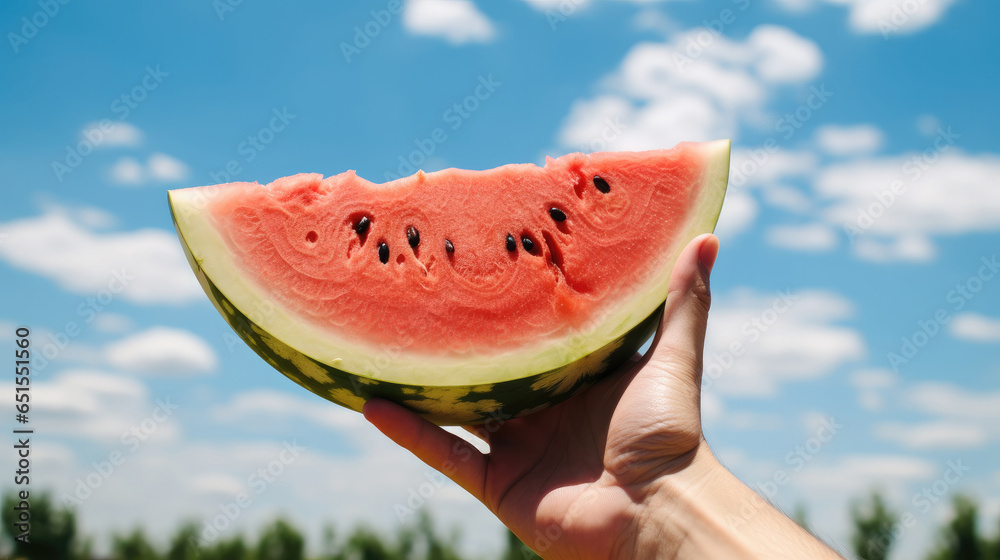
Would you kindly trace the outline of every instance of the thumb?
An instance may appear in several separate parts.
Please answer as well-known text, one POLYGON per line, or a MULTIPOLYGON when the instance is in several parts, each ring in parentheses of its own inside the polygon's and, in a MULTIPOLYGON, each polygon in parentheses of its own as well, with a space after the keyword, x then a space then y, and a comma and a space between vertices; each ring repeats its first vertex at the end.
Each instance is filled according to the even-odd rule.
POLYGON ((662 323, 653 345, 651 361, 662 366, 683 364, 692 366, 691 372, 694 376, 700 374, 709 309, 711 300, 709 282, 710 273, 719 251, 719 239, 711 234, 704 234, 693 239, 680 254, 672 270, 662 323))

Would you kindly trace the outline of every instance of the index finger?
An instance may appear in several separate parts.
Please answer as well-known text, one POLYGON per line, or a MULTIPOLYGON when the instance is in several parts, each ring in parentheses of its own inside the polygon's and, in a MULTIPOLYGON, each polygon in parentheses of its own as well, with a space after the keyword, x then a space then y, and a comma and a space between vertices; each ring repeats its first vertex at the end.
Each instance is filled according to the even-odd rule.
POLYGON ((429 466, 437 470, 455 482, 482 502, 484 498, 484 483, 488 457, 475 448, 472 444, 405 408, 388 400, 375 398, 367 401, 363 407, 363 413, 366 419, 394 442, 408 450, 429 466))

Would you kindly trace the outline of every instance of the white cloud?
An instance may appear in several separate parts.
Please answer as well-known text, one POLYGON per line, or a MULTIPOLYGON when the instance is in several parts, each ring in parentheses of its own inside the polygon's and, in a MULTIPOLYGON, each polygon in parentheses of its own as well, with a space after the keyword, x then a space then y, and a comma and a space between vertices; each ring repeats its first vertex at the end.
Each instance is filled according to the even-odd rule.
POLYGON ((183 374, 208 372, 214 370, 218 361, 213 350, 203 339, 186 330, 164 327, 153 327, 112 343, 106 347, 105 354, 109 363, 120 370, 140 373, 183 374))
POLYGON ((75 462, 75 458, 72 449, 49 440, 45 445, 32 449, 31 456, 32 463, 39 466, 41 471, 60 471, 72 468, 75 462))
POLYGON ((32 421, 47 434, 73 436, 106 443, 118 443, 126 432, 146 421, 146 426, 142 427, 144 438, 156 441, 170 441, 178 435, 177 427, 167 416, 159 415, 164 421, 149 422, 158 404, 155 399, 151 401, 147 387, 133 378, 94 370, 67 370, 46 381, 34 385, 33 409, 37 412, 32 421))
POLYGON ((92 323, 95 329, 102 332, 107 333, 117 334, 125 332, 133 328, 134 324, 132 320, 127 316, 106 311, 103 311, 96 315, 92 323))
POLYGON ((494 26, 488 18, 480 12, 470 0, 408 0, 405 9, 403 21, 405 26, 411 33, 444 38, 455 45, 469 42, 489 42, 497 35, 494 26))
POLYGON ((113 165, 110 171, 110 176, 113 182, 124 185, 138 185, 143 182, 144 174, 144 168, 138 161, 131 157, 122 157, 113 165))
POLYGON ((125 121, 118 121, 105 120, 105 121, 88 123, 80 132, 81 139, 90 142, 95 148, 112 147, 131 147, 138 146, 143 141, 143 133, 135 126, 125 121))
POLYGON ((704 422, 709 423, 714 423, 724 419, 725 406, 722 400, 716 391, 706 388, 702 391, 701 402, 701 415, 704 422))
POLYGON ((812 7, 814 3, 814 0, 772 0, 786 9, 793 12, 802 12, 806 11, 812 7))
MULTIPOLYGON (((944 15, 946 11, 955 0, 916 0, 912 1, 892 0, 824 0, 828 3, 845 6, 848 10, 848 20, 850 28, 855 32, 862 33, 880 34, 887 38, 894 34, 912 33, 926 28, 938 22, 944 15)), ((791 11, 801 12, 812 7, 818 0, 776 0, 776 2, 791 11)))
POLYGON ((701 406, 702 421, 708 426, 710 431, 720 428, 739 431, 771 431, 781 429, 785 424, 785 419, 779 414, 768 412, 759 412, 751 410, 734 410, 727 407, 716 391, 711 388, 707 387, 702 391, 701 406))
POLYGON ((242 492, 246 492, 247 488, 244 482, 229 474, 209 473, 195 475, 190 484, 192 490, 198 494, 215 494, 226 498, 237 495, 242 492))
POLYGON ((595 149, 595 144, 602 140, 602 134, 609 130, 623 130, 627 123, 621 123, 621 117, 630 114, 631 104, 625 99, 616 95, 603 95, 590 100, 576 100, 570 108, 570 113, 566 123, 559 132, 559 141, 565 145, 579 147, 587 151, 601 151, 595 149))
POLYGON ((97 208, 85 206, 77 207, 70 209, 60 207, 56 205, 52 205, 47 208, 55 211, 62 210, 68 212, 82 225, 96 229, 106 229, 112 227, 117 223, 117 219, 111 214, 103 210, 97 208))
POLYGON ((823 213, 826 221, 837 228, 851 227, 855 232, 853 248, 859 257, 878 261, 897 260, 926 261, 933 257, 936 251, 931 236, 957 235, 967 233, 1000 231, 1000 190, 993 187, 994 177, 1000 174, 1000 156, 990 154, 970 155, 953 148, 946 140, 937 142, 938 147, 926 151, 890 157, 866 158, 830 165, 819 172, 813 186, 817 194, 829 203, 823 213))
POLYGON ((874 125, 863 124, 861 125, 847 126, 827 125, 819 128, 815 134, 817 143, 822 150, 831 155, 840 156, 867 154, 877 151, 884 144, 884 134, 874 125))
POLYGON ((272 423, 276 421, 293 420, 306 420, 329 430, 349 430, 366 423, 359 413, 326 401, 308 400, 281 391, 261 389, 237 394, 229 403, 213 408, 212 417, 221 422, 246 424, 257 422, 272 423))
POLYGON ((936 135, 941 127, 941 122, 937 117, 931 114, 924 114, 917 117, 916 126, 917 130, 923 135, 928 137, 932 137, 936 135))
MULTIPOLYGON (((650 31, 659 33, 664 36, 668 36, 678 32, 683 29, 676 21, 664 14, 662 10, 656 9, 651 4, 657 0, 650 0, 647 6, 637 11, 632 19, 632 23, 636 30, 641 31, 650 31)), ((565 9, 558 12, 561 15, 565 13, 565 9)))
POLYGON ((132 157, 122 157, 110 168, 110 178, 114 183, 131 186, 136 186, 151 182, 165 183, 182 181, 188 177, 190 172, 188 166, 178 159, 163 153, 154 153, 149 158, 145 166, 132 157))
MULTIPOLYGON (((92 460, 106 460, 111 449, 125 453, 125 459, 78 508, 79 516, 88 520, 88 532, 105 541, 110 532, 136 525, 143 526, 157 542, 164 542, 176 529, 177 520, 193 518, 208 521, 220 514, 220 507, 234 500, 238 492, 246 492, 251 502, 222 533, 221 538, 258 533, 260 527, 282 513, 305 530, 307 543, 320 543, 322 526, 332 522, 342 535, 359 522, 388 533, 398 527, 401 508, 426 506, 431 512, 441 534, 458 525, 464 534, 459 549, 470 556, 487 557, 503 546, 503 526, 480 502, 376 431, 356 413, 349 412, 359 423, 336 430, 357 445, 353 450, 331 443, 331 434, 302 435, 294 424, 278 441, 263 440, 255 424, 229 439, 202 439, 219 427, 211 425, 211 411, 185 405, 181 410, 189 415, 205 414, 198 441, 160 438, 144 443, 135 453, 115 440, 101 447, 93 446, 75 462, 61 462, 39 472, 36 482, 60 497, 75 493, 79 480, 94 472, 92 460)), ((413 522, 416 516, 407 516, 404 521, 413 522)), ((173 424, 170 419, 161 429, 173 424)))
POLYGON ((0 319, 0 340, 5 342, 14 339, 14 333, 17 328, 22 325, 11 322, 7 320, 0 319))
MULTIPOLYGON (((567 0, 525 0, 528 4, 537 9, 545 11, 558 9, 567 0)), ((577 9, 581 8, 589 4, 590 0, 574 0, 570 5, 577 9)))
POLYGON ((98 233, 80 223, 71 213, 57 209, 50 209, 40 216, 0 223, 0 235, 7 235, 8 242, 0 244, 0 257, 10 265, 51 279, 64 289, 87 296, 103 294, 112 299, 120 297, 133 303, 146 304, 160 303, 177 304, 201 298, 203 293, 188 265, 175 235, 159 229, 145 229, 108 233, 98 233))
POLYGON ((888 389, 897 386, 899 382, 899 378, 897 374, 888 369, 875 368, 856 371, 849 376, 851 385, 859 389, 888 389))
MULTIPOLYGON (((623 122, 622 132, 608 145, 614 150, 640 150, 668 148, 683 140, 710 140, 733 137, 736 131, 735 124, 722 119, 709 99, 680 90, 666 99, 655 99, 638 108, 628 104, 626 111, 617 115, 607 115, 607 119, 600 119, 599 123, 617 119, 623 122)), ((589 149, 593 138, 580 139, 575 148, 589 149), (581 144, 585 139, 586 145, 581 144)), ((593 122, 599 115, 595 113, 584 119, 593 122)), ((570 120, 568 127, 576 125, 570 120)))
POLYGON ((852 30, 862 33, 878 33, 886 36, 896 33, 910 33, 924 29, 940 20, 954 0, 924 0, 909 2, 898 0, 825 0, 832 3, 845 4, 849 7, 849 22, 852 30))
POLYGON ((853 315, 853 305, 841 296, 826 291, 806 291, 795 293, 783 290, 780 295, 740 289, 731 293, 716 295, 706 340, 705 367, 705 381, 723 394, 753 397, 773 397, 782 383, 818 378, 829 374, 844 364, 861 358, 865 351, 863 339, 854 329, 835 324, 853 315))
MULTIPOLYGON (((53 364, 83 366, 98 366, 103 365, 105 361, 101 349, 80 341, 77 336, 71 336, 66 332, 65 325, 55 331, 42 327, 33 327, 32 334, 39 351, 35 355, 35 362, 34 366, 36 370, 44 370, 53 364)), ((85 308, 86 310, 82 315, 84 321, 77 326, 83 325, 80 331, 70 331, 78 334, 86 329, 87 322, 91 317, 92 308, 85 308)))
POLYGON ((254 391, 243 393, 224 406, 211 408, 175 400, 178 414, 156 424, 156 428, 136 450, 119 438, 133 426, 149 425, 157 402, 136 378, 91 371, 69 371, 37 385, 38 429, 52 436, 69 435, 86 440, 86 447, 48 445, 38 451, 45 467, 32 482, 51 490, 59 500, 78 491, 78 481, 96 472, 92 462, 106 460, 114 450, 125 456, 78 507, 81 516, 89 519, 87 531, 101 539, 124 526, 143 525, 159 541, 174 533, 178 519, 211 519, 241 491, 249 495, 253 505, 243 510, 222 538, 253 531, 280 513, 290 514, 297 525, 306 528, 308 542, 319 542, 322 526, 329 522, 346 529, 361 521, 387 533, 398 526, 399 506, 417 508, 426 503, 442 532, 458 524, 463 530, 462 551, 483 557, 502 546, 503 526, 477 500, 380 434, 357 413, 315 398, 315 402, 274 391, 254 391), (330 435, 296 437, 296 455, 281 454, 294 439, 287 435, 285 442, 262 440, 257 421, 292 421, 285 434, 299 434, 302 420, 315 423, 350 439, 354 449, 337 446, 330 452, 330 435), (215 430, 210 418, 228 410, 227 424, 242 430, 237 439, 186 441, 178 437, 181 414, 215 430))
POLYGON ((811 252, 831 250, 838 244, 838 236, 830 226, 820 223, 797 226, 773 226, 768 229, 766 236, 767 241, 774 246, 795 250, 811 252))
POLYGON ((814 436, 822 430, 824 433, 831 426, 837 426, 839 432, 840 422, 838 419, 818 410, 808 410, 800 415, 800 424, 806 433, 810 437, 814 436))
POLYGON ((950 418, 960 418, 972 420, 980 420, 995 421, 1000 420, 1000 391, 971 391, 949 383, 928 381, 919 383, 914 386, 908 391, 906 398, 909 404, 914 408, 923 412, 950 418))
POLYGON ((899 382, 899 377, 892 370, 877 368, 854 371, 849 378, 851 385, 858 390, 858 402, 864 409, 875 411, 881 410, 884 406, 884 393, 889 389, 896 387, 899 382))
MULTIPOLYGON (((931 461, 917 455, 878 453, 828 457, 825 450, 806 463, 806 467, 792 478, 788 493, 782 490, 780 504, 789 509, 797 502, 809 504, 809 521, 810 529, 830 542, 842 543, 842 551, 847 549, 843 543, 849 543, 854 527, 851 521, 851 506, 874 490, 878 490, 896 512, 909 512, 916 523, 894 540, 892 558, 922 558, 933 544, 935 531, 925 529, 943 525, 950 500, 927 501, 929 512, 918 498, 933 484, 949 470, 952 464, 969 465, 968 460, 949 458, 931 461)), ((961 491, 990 492, 978 480, 965 476, 959 482, 961 491)), ((979 472, 975 465, 973 472, 979 472)))
POLYGON ((785 424, 784 418, 781 414, 775 413, 765 413, 743 410, 731 410, 726 413, 725 423, 730 429, 742 431, 771 431, 781 429, 785 424))
MULTIPOLYGON (((751 55, 753 51, 749 39, 742 46, 732 42, 720 35, 699 57, 687 56, 684 43, 641 43, 631 48, 621 64, 619 82, 624 92, 635 98, 648 101, 661 100, 672 97, 672 92, 678 90, 690 92, 694 97, 714 101, 726 108, 755 104, 763 100, 764 93, 760 78, 754 75, 751 55), (733 51, 741 46, 748 51, 746 55, 738 54, 733 51)), ((686 36, 696 35, 690 32, 686 36)))
POLYGON ((95 415, 101 412, 100 400, 102 396, 112 396, 124 399, 139 399, 147 395, 147 390, 143 384, 127 377, 90 370, 72 370, 61 373, 49 382, 40 382, 35 388, 39 397, 35 407, 52 412, 72 412, 95 415), (77 389, 85 389, 82 393, 76 393, 77 389))
POLYGON ((807 81, 818 74, 822 66, 822 53, 816 44, 786 28, 773 25, 762 25, 754 30, 748 40, 751 46, 756 52, 755 66, 761 78, 768 82, 785 83, 799 83, 807 81))
POLYGON ((934 464, 926 460, 906 455, 873 454, 871 455, 850 455, 839 457, 836 461, 813 462, 799 473, 794 482, 798 486, 808 489, 812 494, 841 495, 856 496, 875 487, 893 487, 897 489, 908 482, 931 479, 938 469, 934 464))
POLYGON ((701 28, 674 35, 671 41, 662 43, 646 42, 636 45, 628 52, 617 70, 603 80, 605 91, 590 99, 579 100, 573 104, 558 136, 560 142, 565 148, 592 151, 594 142, 612 121, 621 125, 609 147, 616 150, 644 150, 670 147, 683 140, 704 141, 734 136, 742 119, 759 121, 770 92, 774 85, 801 83, 816 76, 822 65, 822 56, 816 44, 782 27, 765 25, 756 28, 744 41, 733 41, 724 36, 716 36, 701 28), (688 46, 692 43, 705 46, 700 52, 692 52, 688 46))
POLYGON ((189 172, 188 168, 183 162, 164 153, 153 153, 148 160, 148 167, 150 175, 154 180, 165 182, 174 182, 183 180, 188 176, 189 172))
MULTIPOLYGON (((591 4, 592 0, 525 0, 528 4, 537 9, 543 11, 558 10, 560 14, 566 14, 574 12, 591 4)), ((617 1, 628 2, 635 4, 653 4, 667 0, 619 0, 617 1)))
POLYGON ((812 201, 797 188, 781 184, 769 184, 762 191, 762 195, 765 202, 770 205, 784 210, 790 212, 801 214, 809 212, 813 205, 812 201))
MULTIPOLYGON (((600 94, 574 101, 557 137, 563 148, 586 151, 617 150, 644 150, 670 147, 681 141, 704 141, 735 136, 744 120, 759 124, 766 113, 766 102, 779 84, 800 84, 816 76, 822 68, 822 55, 816 44, 783 27, 765 25, 757 27, 743 42, 713 35, 701 28, 673 35, 671 42, 642 42, 630 50, 615 71, 603 79, 600 94), (690 44, 700 45, 700 50, 691 51, 690 44)), ((764 186, 763 195, 770 201, 802 211, 809 210, 810 200, 792 188, 779 184, 781 180, 812 176, 818 167, 817 155, 809 151, 736 149, 732 155, 731 186, 764 186), (743 163, 753 170, 741 173, 743 163), (761 153, 767 159, 760 164, 761 153)), ((722 237, 731 237, 751 227, 758 213, 758 205, 753 196, 730 188, 716 232, 722 237)))
POLYGON ((817 155, 811 151, 799 150, 790 150, 778 148, 768 151, 761 148, 743 148, 733 150, 731 162, 731 176, 736 186, 763 186, 767 187, 793 178, 805 178, 813 176, 819 167, 817 155))
POLYGON ((949 325, 949 330, 952 336, 964 340, 983 343, 1000 342, 1000 318, 988 317, 980 314, 967 312, 955 316, 949 325))
POLYGON ((714 233, 722 240, 731 238, 750 227, 758 213, 758 206, 753 196, 743 191, 730 188, 727 192, 721 213, 714 233))
POLYGON ((924 235, 906 235, 887 241, 882 241, 878 239, 867 237, 857 240, 854 246, 855 253, 862 259, 877 262, 893 262, 898 261, 921 262, 928 262, 936 256, 936 249, 932 242, 924 235))
POLYGON ((985 444, 989 438, 987 431, 981 426, 973 424, 947 421, 935 421, 916 424, 907 424, 896 422, 881 423, 874 426, 873 433, 876 438, 897 443, 905 448, 914 449, 961 449, 979 447, 985 444))
MULTIPOLYGON (((730 169, 730 189, 747 187, 759 189, 762 197, 768 204, 782 208, 788 211, 801 214, 812 211, 814 205, 812 200, 797 188, 786 185, 788 181, 805 179, 813 176, 820 165, 816 153, 804 150, 791 150, 779 148, 769 150, 759 148, 740 148, 733 150, 730 169)), ((829 236, 824 235, 826 243, 830 243, 829 236)), ((818 231, 814 226, 814 235, 818 231)), ((814 242, 820 241, 814 238, 814 242)))

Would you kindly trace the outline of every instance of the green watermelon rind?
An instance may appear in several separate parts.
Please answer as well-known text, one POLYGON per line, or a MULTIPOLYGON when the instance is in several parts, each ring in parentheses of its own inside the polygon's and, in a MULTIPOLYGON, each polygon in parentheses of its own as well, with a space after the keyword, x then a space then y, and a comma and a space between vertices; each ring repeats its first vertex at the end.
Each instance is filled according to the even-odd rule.
MULTIPOLYGON (((209 201, 175 200, 175 191, 168 193, 172 218, 186 256, 204 290, 220 313, 239 336, 268 363, 298 384, 320 396, 354 410, 359 410, 366 400, 373 397, 387 398, 406 406, 432 421, 441 424, 473 424, 491 419, 516 417, 545 407, 568 397, 617 367, 634 354, 655 331, 661 315, 670 270, 686 243, 697 235, 713 231, 719 216, 728 180, 730 144, 726 140, 702 144, 710 154, 702 181, 701 196, 696 202, 665 272, 632 309, 598 321, 592 328, 569 341, 557 341, 549 345, 547 362, 557 361, 560 365, 544 369, 525 367, 519 375, 508 372, 487 382, 477 382, 474 375, 467 375, 468 383, 422 383, 437 366, 430 359, 422 379, 414 377, 414 384, 372 375, 362 375, 336 367, 342 360, 317 359, 268 331, 254 316, 266 320, 282 314, 267 298, 244 297, 244 305, 235 304, 212 279, 186 239, 185 231, 194 228, 182 226, 177 210, 198 214, 209 201)), ((411 356, 402 349, 383 348, 368 355, 376 360, 388 360, 384 366, 364 367, 365 373, 391 371, 405 361, 403 368, 413 369, 411 356)), ((238 286, 241 292, 256 293, 236 271, 217 266, 215 270, 232 286, 238 286)), ((446 379, 463 378, 461 368, 453 364, 446 379)), ((212 238, 218 248, 220 241, 212 238)))
POLYGON ((550 371, 522 378, 492 384, 442 387, 428 387, 375 380, 329 366, 301 353, 271 335, 234 306, 206 275, 181 238, 185 253, 202 286, 220 314, 241 339, 268 364, 302 387, 326 399, 359 412, 369 398, 384 398, 403 405, 431 421, 443 425, 476 424, 491 420, 502 421, 542 409, 566 399, 592 384, 606 372, 616 369, 630 357, 653 335, 661 319, 662 306, 629 332, 582 359, 550 371))

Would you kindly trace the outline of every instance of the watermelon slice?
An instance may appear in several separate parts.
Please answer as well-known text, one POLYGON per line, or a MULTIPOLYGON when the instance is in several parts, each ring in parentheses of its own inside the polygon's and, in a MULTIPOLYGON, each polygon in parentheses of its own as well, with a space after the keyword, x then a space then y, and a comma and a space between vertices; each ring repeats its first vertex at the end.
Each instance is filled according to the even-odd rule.
POLYGON ((470 423, 525 414, 567 397, 632 356, 656 329, 674 260, 689 240, 715 228, 728 180, 730 141, 683 143, 668 151, 577 153, 547 160, 544 167, 517 163, 482 172, 454 169, 417 174, 379 185, 348 172, 325 178, 318 174, 298 174, 268 184, 234 183, 169 191, 174 224, 191 265, 212 302, 241 338, 271 365, 308 390, 357 411, 373 396, 394 400, 438 423, 470 423))

